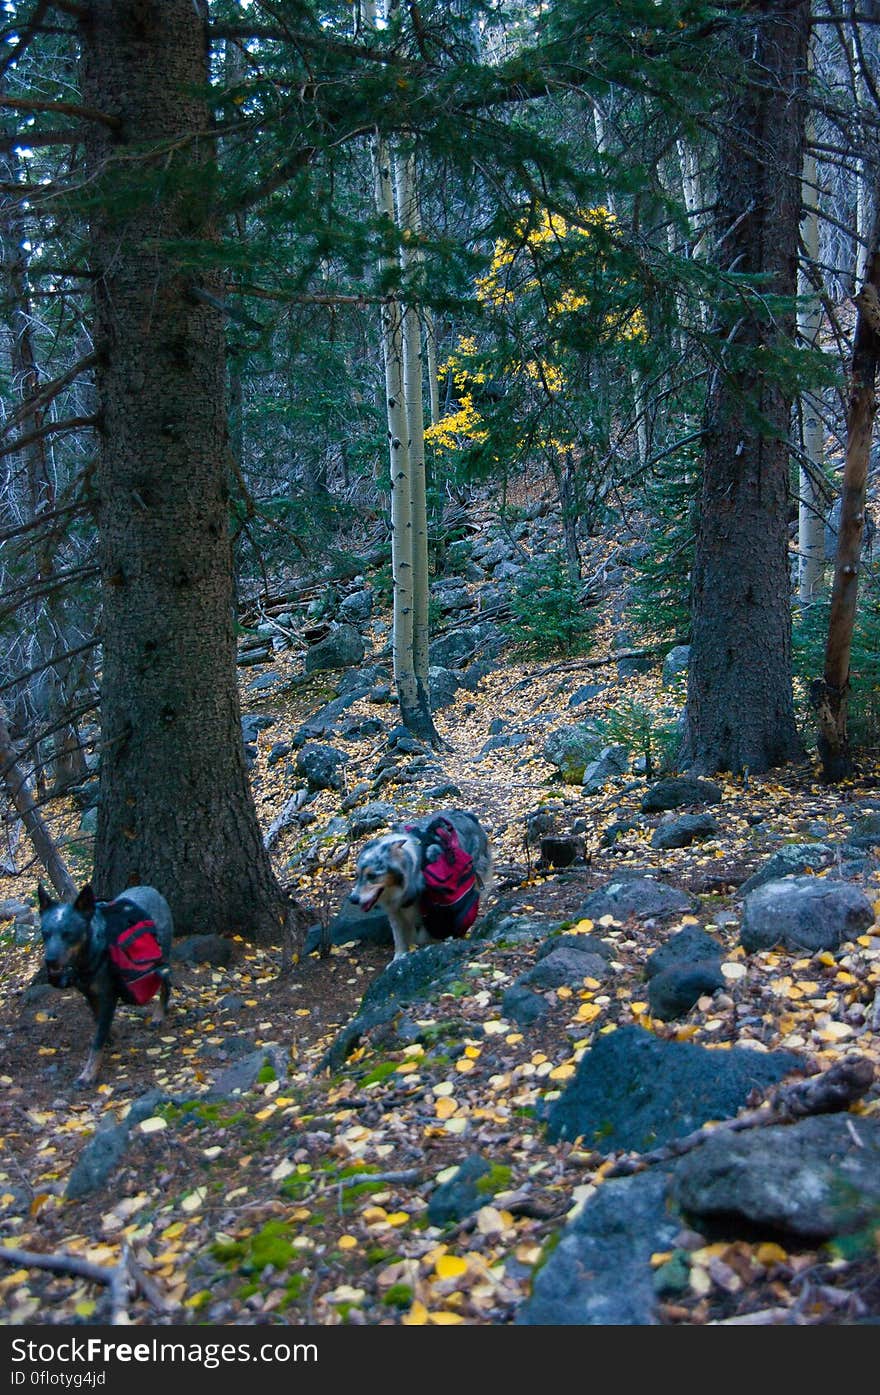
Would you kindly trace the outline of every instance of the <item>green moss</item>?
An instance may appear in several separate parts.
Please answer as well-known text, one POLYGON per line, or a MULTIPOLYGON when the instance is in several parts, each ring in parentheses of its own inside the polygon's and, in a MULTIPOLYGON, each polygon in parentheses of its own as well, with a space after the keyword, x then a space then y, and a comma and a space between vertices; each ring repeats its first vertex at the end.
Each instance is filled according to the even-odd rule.
POLYGON ((509 1166, 501 1164, 493 1164, 488 1172, 476 1180, 476 1190, 482 1194, 494 1194, 509 1188, 512 1176, 512 1170, 509 1166))
POLYGON ((411 1286, 403 1283, 399 1283, 390 1286, 383 1298, 384 1305, 401 1309, 407 1308, 411 1306, 414 1294, 411 1286))
POLYGON ((543 1245, 540 1255, 534 1266, 531 1278, 532 1285, 539 1274, 545 1266, 558 1246, 560 1242, 562 1234, 561 1230, 552 1233, 546 1240, 543 1245))
POLYGON ((401 1257, 396 1255, 394 1251, 382 1247, 376 1246, 369 1249, 366 1253, 367 1262, 372 1266, 382 1263, 389 1262, 394 1262, 401 1257))
POLYGON ((272 1082, 277 1079, 277 1075, 273 1066, 267 1061, 259 1071, 257 1079, 258 1083, 264 1084, 272 1082))
POLYGON ((363 1077, 362 1083, 366 1086, 372 1084, 381 1082, 388 1078, 397 1068, 399 1063, 392 1061, 382 1061, 363 1077))
POLYGON ((280 1272, 285 1270, 297 1255, 292 1243, 294 1229, 290 1223, 278 1220, 271 1220, 264 1225, 260 1231, 236 1241, 215 1243, 211 1248, 212 1255, 229 1268, 235 1268, 243 1274, 259 1274, 269 1266, 280 1272))
POLYGON ((299 1299, 306 1287, 307 1281, 304 1275, 297 1274, 290 1278, 285 1286, 284 1295, 279 1306, 282 1309, 286 1308, 299 1299))

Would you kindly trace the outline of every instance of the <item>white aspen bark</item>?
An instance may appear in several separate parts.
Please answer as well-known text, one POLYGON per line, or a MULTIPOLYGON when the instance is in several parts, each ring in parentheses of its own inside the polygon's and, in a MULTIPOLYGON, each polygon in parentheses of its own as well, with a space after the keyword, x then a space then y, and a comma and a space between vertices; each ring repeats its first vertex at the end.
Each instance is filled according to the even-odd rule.
MULTIPOLYGON (((701 175, 694 148, 681 138, 677 143, 681 180, 681 187, 684 206, 688 219, 690 238, 690 257, 695 260, 701 255, 701 245, 705 234, 706 224, 706 216, 703 211, 703 196, 701 175)), ((707 328, 709 319, 708 306, 704 299, 700 298, 698 305, 700 327, 707 328)))
MULTIPOLYGON (((822 586, 824 571, 824 531, 823 498, 820 486, 824 460, 824 431, 817 396, 811 392, 801 396, 803 462, 799 472, 798 547, 798 594, 801 605, 809 605, 817 596, 822 586)), ((797 316, 798 335, 802 343, 812 348, 818 347, 822 318, 821 300, 810 276, 818 276, 819 238, 817 167, 815 156, 810 149, 814 134, 812 115, 808 115, 802 181, 804 214, 801 224, 802 258, 798 275, 799 302, 797 316)))
MULTIPOLYGON (((383 306, 381 315, 382 343, 385 376, 391 494, 393 601, 393 629, 392 638, 394 674, 402 715, 417 706, 418 698, 413 659, 413 535, 409 432, 406 404, 404 356, 404 316, 399 298, 392 294, 383 306)), ((386 142, 378 137, 373 148, 376 206, 378 212, 396 224, 390 153, 386 142)))
MULTIPOLYGON (((875 191, 873 182, 871 161, 863 156, 858 160, 856 178, 856 208, 855 287, 858 292, 867 277, 870 248, 868 244, 873 225, 875 191)), ((851 34, 849 43, 852 66, 855 76, 855 98, 857 112, 861 115, 868 104, 867 86, 861 64, 858 46, 851 34)), ((851 15, 850 24, 854 26, 859 22, 851 15)))
POLYGON ((439 421, 441 415, 437 355, 437 346, 435 324, 432 312, 425 308, 424 313, 425 341, 428 393, 430 416, 430 421, 432 425, 439 421))
MULTIPOLYGON (((648 423, 641 376, 637 368, 632 368, 630 376, 633 398, 633 405, 636 427, 637 453, 639 465, 644 466, 648 459, 649 449, 648 423)), ((598 153, 604 157, 608 148, 607 133, 603 113, 598 105, 594 105, 593 111, 598 153)), ((612 217, 616 217, 615 199, 611 190, 607 188, 605 198, 607 208, 612 217)))
MULTIPOLYGON (((403 369, 408 442, 412 536, 413 667, 422 703, 428 705, 428 545, 423 390, 422 330, 418 311, 411 301, 403 314, 403 369)), ((404 272, 416 272, 422 260, 419 244, 421 221, 416 182, 414 155, 395 156, 394 169, 398 221, 403 233, 402 265, 404 272)))

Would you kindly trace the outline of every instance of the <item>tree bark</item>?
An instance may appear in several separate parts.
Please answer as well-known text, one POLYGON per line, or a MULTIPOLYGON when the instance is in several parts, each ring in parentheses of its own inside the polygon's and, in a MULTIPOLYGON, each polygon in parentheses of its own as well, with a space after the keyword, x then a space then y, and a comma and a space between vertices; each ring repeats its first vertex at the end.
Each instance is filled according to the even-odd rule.
POLYGON ((0 778, 8 799, 19 815, 37 856, 59 896, 69 899, 75 896, 77 889, 66 865, 33 798, 25 773, 19 764, 4 715, 0 711, 0 778))
POLYGON ((855 299, 858 311, 852 356, 850 393, 847 418, 847 441, 836 552, 823 678, 814 682, 810 695, 817 715, 817 744, 825 782, 837 782, 852 772, 852 761, 848 732, 848 699, 851 646, 855 623, 868 470, 876 404, 875 389, 880 338, 880 220, 876 220, 871 240, 867 280, 855 299))
MULTIPOLYGON (((806 460, 799 471, 798 550, 798 591, 801 604, 807 606, 818 597, 824 577, 824 498, 821 486, 824 458, 824 428, 816 395, 812 392, 801 395, 802 429, 802 449, 806 460)), ((802 178, 804 215, 802 221, 803 264, 799 269, 799 300, 797 323, 800 340, 813 349, 818 349, 822 318, 821 298, 813 279, 819 276, 819 220, 816 158, 809 146, 815 122, 808 115, 802 178)))
POLYGON ((86 148, 92 203, 92 243, 100 433, 97 474, 103 641, 101 793, 95 855, 97 895, 110 897, 134 882, 153 883, 168 897, 179 933, 225 930, 278 942, 286 906, 263 844, 245 764, 235 663, 231 545, 228 506, 223 315, 192 287, 220 296, 217 272, 194 265, 193 248, 212 244, 216 161, 204 93, 208 82, 205 9, 189 0, 91 0, 81 17, 83 99, 119 120, 117 131, 96 123, 87 129, 86 148))
POLYGON ((687 704, 687 730, 678 763, 699 773, 763 771, 801 757, 802 747, 795 721, 792 690, 790 590, 787 524, 791 391, 774 369, 773 349, 793 337, 803 141, 808 23, 807 0, 778 0, 749 8, 739 43, 744 77, 732 97, 719 166, 717 255, 729 270, 763 278, 755 289, 730 290, 716 310, 716 331, 724 356, 707 404, 704 471, 692 583, 693 628, 687 704), (766 296, 786 298, 768 305, 766 296))

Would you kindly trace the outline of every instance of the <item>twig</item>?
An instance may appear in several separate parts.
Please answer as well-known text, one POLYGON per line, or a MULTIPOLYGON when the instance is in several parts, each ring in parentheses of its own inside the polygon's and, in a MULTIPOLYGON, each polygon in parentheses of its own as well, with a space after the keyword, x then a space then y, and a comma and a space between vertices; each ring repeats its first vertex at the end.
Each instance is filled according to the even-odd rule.
POLYGON ((844 1110, 854 1101, 864 1095, 874 1081, 874 1065, 867 1057, 850 1055, 835 1063, 825 1072, 775 1089, 761 1105, 732 1119, 703 1126, 683 1137, 648 1152, 622 1157, 605 1172, 604 1178, 631 1175, 657 1163, 667 1161, 691 1151, 709 1138, 757 1127, 790 1122, 807 1116, 844 1110))
POLYGON ((123 1244, 120 1261, 115 1266, 105 1266, 65 1253, 44 1254, 0 1245, 0 1260, 20 1267, 43 1269, 58 1273, 66 1273, 108 1287, 111 1303, 111 1321, 113 1325, 120 1325, 127 1322, 127 1304, 130 1292, 140 1292, 151 1306, 163 1312, 171 1312, 172 1306, 133 1258, 127 1244, 123 1244))

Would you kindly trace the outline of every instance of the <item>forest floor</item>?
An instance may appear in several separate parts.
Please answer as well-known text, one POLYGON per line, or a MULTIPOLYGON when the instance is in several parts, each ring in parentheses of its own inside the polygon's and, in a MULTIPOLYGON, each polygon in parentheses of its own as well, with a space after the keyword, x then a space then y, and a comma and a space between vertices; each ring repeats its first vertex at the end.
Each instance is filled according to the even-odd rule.
MULTIPOLYGON (((615 947, 614 978, 546 993, 550 1011, 538 1024, 521 1031, 500 1013, 502 992, 534 962, 535 945, 482 946, 449 989, 414 1009, 418 1040, 360 1045, 338 1071, 322 1067, 323 1054, 391 957, 387 947, 350 943, 282 969, 282 947, 255 948, 237 938, 230 964, 176 966, 172 1007, 162 1027, 149 1025, 146 1010, 120 1009, 101 1084, 86 1093, 73 1087, 92 1034, 90 1016, 79 994, 29 988, 40 966, 40 948, 0 933, 0 1244, 44 1255, 61 1255, 146 1276, 130 1289, 22 1262, 0 1267, 0 1306, 7 1324, 93 1324, 121 1318, 135 1324, 507 1324, 568 1217, 590 1195, 614 1160, 569 1142, 547 1143, 535 1110, 560 1092, 596 1033, 637 1022, 663 1037, 712 1045, 795 1049, 820 1070, 853 1050, 880 1065, 880 1034, 872 1031, 869 1008, 880 984, 880 922, 836 955, 744 954, 738 943, 738 885, 782 844, 837 837, 873 800, 879 772, 870 761, 846 787, 824 788, 812 762, 748 782, 724 780, 716 837, 685 849, 657 852, 644 825, 602 847, 606 827, 637 815, 646 780, 624 779, 595 797, 558 783, 540 753, 546 731, 636 694, 659 710, 671 700, 657 669, 621 684, 608 669, 580 670, 575 662, 503 664, 439 716, 442 772, 486 825, 497 857, 498 886, 511 912, 576 923, 585 894, 623 868, 646 868, 696 897, 695 915, 649 929, 608 921, 595 928, 615 947), (697 920, 722 942, 730 970, 728 993, 704 998, 678 1022, 651 1021, 645 994, 644 962, 682 923, 697 920), (549 801, 563 828, 582 818, 586 857, 563 871, 538 871, 524 843, 524 815, 549 801), (128 1108, 151 1090, 160 1094, 130 1131, 106 1186, 75 1201, 64 1197, 71 1174, 87 1143, 102 1129, 124 1131, 128 1108), (432 1191, 475 1151, 491 1161, 484 1205, 454 1225, 431 1227, 425 1211, 432 1191), (533 735, 527 745, 479 754, 497 717, 533 735), (261 1049, 271 1061, 239 1095, 229 1093, 229 1071, 261 1049), (569 713, 566 696, 588 678, 610 685, 592 703, 569 713)), ((876 1252, 854 1256, 765 1237, 690 1235, 690 1285, 657 1310, 661 1324, 763 1322, 824 1325, 880 1319, 880 1263, 876 1252)), ((271 711, 276 723, 261 734, 253 785, 265 827, 291 792, 280 762, 270 767, 266 757, 326 696, 288 684, 300 660, 290 652, 276 657, 277 689, 252 690, 253 672, 242 677, 244 711, 271 711)), ((357 850, 333 841, 294 878, 298 895, 324 919, 346 896, 357 850)), ((349 789, 382 749, 375 739, 350 744, 349 789)), ((0 896, 34 903, 37 868, 0 882, 0 896)), ((275 854, 286 877, 305 840, 301 830, 280 841, 275 854)), ((327 791, 312 805, 320 826, 338 812, 339 794, 327 791)), ((415 789, 390 785, 378 797, 421 809, 415 789)), ((68 848, 76 875, 87 876, 88 852, 80 836, 68 848)), ((78 814, 63 804, 53 812, 56 833, 74 832, 78 814)), ((860 882, 870 899, 880 898, 880 869, 872 861, 860 882)), ((877 1085, 856 1108, 871 1115, 880 1109, 877 1085)))

